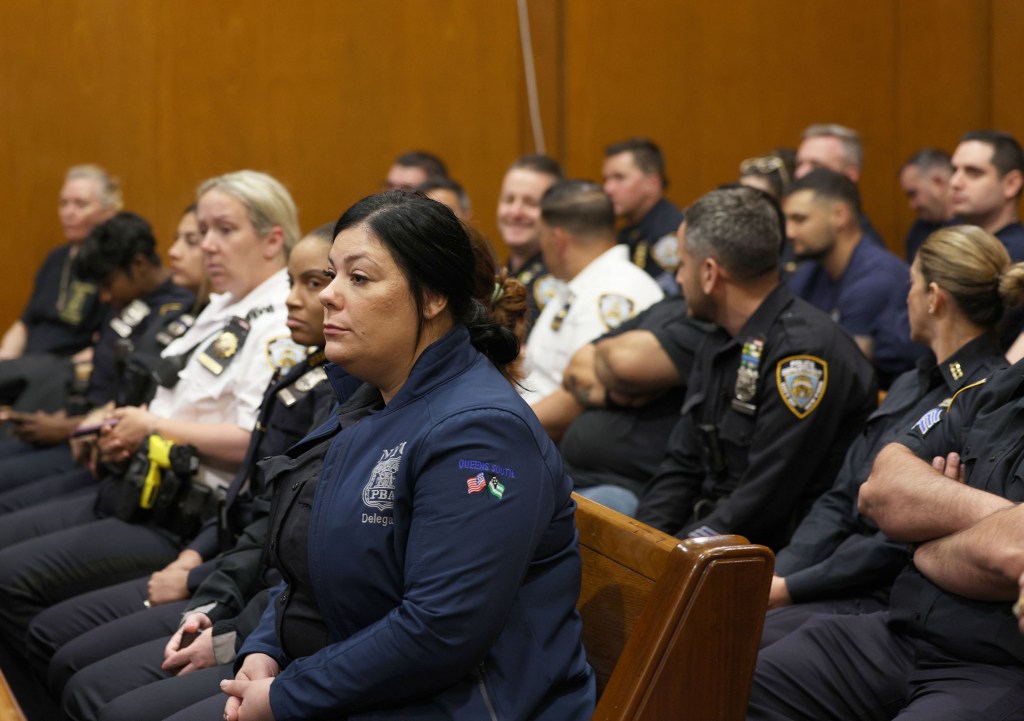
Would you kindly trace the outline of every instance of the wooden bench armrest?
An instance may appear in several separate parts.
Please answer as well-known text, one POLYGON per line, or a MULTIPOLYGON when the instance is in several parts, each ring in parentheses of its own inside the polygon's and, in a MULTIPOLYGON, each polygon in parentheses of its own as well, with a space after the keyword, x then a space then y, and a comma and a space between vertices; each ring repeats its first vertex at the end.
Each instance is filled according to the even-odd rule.
POLYGON ((27 721, 26 717, 22 711, 6 679, 0 671, 0 721, 27 721))
POLYGON ((659 721, 670 718, 743 719, 757 655, 775 559, 767 547, 751 544, 739 536, 721 536, 681 541, 577 495, 577 520, 584 571, 579 608, 584 620, 584 643, 602 691, 594 718, 612 721, 659 721))

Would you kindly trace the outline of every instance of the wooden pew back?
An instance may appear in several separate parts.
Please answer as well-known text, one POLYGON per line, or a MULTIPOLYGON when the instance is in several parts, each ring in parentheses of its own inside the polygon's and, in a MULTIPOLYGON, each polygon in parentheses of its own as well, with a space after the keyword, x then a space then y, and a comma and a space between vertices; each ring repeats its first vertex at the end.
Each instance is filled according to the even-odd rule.
POLYGON ((8 683, 0 671, 0 721, 26 721, 26 718, 19 706, 12 692, 8 683))
POLYGON ((775 559, 768 548, 747 543, 740 535, 679 540, 577 495, 576 519, 583 562, 582 585, 578 608, 583 618, 583 635, 589 661, 597 674, 600 697, 594 719, 605 721, 660 721, 671 718, 711 719, 725 721, 744 719, 775 559))

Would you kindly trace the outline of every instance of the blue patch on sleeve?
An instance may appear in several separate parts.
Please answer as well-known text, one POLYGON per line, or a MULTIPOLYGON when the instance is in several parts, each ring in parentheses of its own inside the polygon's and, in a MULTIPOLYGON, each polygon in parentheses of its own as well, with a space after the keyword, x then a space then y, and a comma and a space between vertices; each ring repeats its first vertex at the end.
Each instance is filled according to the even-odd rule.
POLYGON ((941 420, 941 414, 942 412, 940 408, 936 408, 929 411, 916 422, 914 426, 921 434, 923 436, 935 425, 941 420))

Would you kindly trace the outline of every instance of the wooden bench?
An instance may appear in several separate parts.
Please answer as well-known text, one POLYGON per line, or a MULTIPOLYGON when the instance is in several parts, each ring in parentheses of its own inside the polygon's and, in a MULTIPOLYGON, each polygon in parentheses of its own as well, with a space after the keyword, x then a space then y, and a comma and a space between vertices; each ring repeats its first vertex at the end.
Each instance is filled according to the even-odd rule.
POLYGON ((589 660, 598 677, 599 699, 594 719, 604 721, 661 721, 678 718, 706 721, 744 720, 774 565, 774 556, 768 548, 751 544, 738 535, 680 541, 578 495, 576 516, 583 564, 582 586, 578 607, 583 619, 583 637, 589 660))
POLYGON ((26 721, 26 717, 21 710, 6 680, 0 671, 0 721, 26 721))

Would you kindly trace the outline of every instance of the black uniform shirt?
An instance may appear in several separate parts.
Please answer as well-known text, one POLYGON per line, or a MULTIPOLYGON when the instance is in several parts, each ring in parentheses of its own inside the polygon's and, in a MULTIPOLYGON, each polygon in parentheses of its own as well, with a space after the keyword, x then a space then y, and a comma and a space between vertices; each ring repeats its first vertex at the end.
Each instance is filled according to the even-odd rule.
POLYGON ((269 504, 269 493, 259 461, 264 458, 284 453, 316 427, 334 404, 334 397, 324 371, 326 360, 323 350, 319 350, 290 369, 281 377, 271 382, 265 393, 243 462, 228 488, 220 523, 212 518, 188 546, 207 559, 217 551, 227 550, 235 539, 269 504))
POLYGON ((895 380, 882 404, 869 418, 863 431, 850 447, 835 483, 814 505, 793 536, 789 544, 777 554, 775 574, 786 578, 787 589, 794 602, 808 602, 824 598, 874 594, 882 601, 886 600, 891 583, 906 564, 906 545, 891 541, 857 513, 858 489, 868 475, 878 452, 883 446, 903 435, 930 410, 947 401, 961 388, 984 378, 1007 365, 993 336, 983 335, 963 346, 940 365, 931 352, 918 360, 916 369, 904 373, 895 380))
POLYGON ((72 245, 66 244, 51 251, 37 273, 32 294, 21 318, 28 331, 25 353, 52 353, 60 355, 70 355, 92 344, 94 335, 109 312, 109 308, 99 302, 97 288, 94 284, 83 282, 74 277, 69 256, 72 245))
POLYGON ((877 403, 874 370, 851 339, 828 316, 793 295, 787 287, 780 285, 767 296, 734 339, 720 329, 708 336, 697 357, 679 422, 673 430, 665 457, 641 502, 636 518, 678 536, 736 533, 777 549, 785 543, 800 516, 834 479, 848 447, 877 403), (749 379, 755 364, 757 377, 749 379))
MULTIPOLYGON (((589 408, 583 411, 568 428, 560 444, 567 471, 578 489, 608 483, 625 487, 639 496, 652 476, 663 456, 670 432, 678 419, 686 387, 681 384, 645 406, 614 408, 589 408)), ((632 330, 646 330, 653 333, 678 370, 684 382, 692 371, 694 355, 710 326, 687 318, 685 301, 679 296, 665 298, 596 341, 632 330)))
POLYGON ((93 370, 90 376, 87 396, 91 406, 99 406, 116 399, 123 380, 121 373, 126 357, 118 346, 128 341, 133 347, 137 343, 143 346, 155 345, 153 337, 166 323, 189 311, 195 299, 192 292, 175 285, 168 279, 147 296, 141 299, 149 308, 149 313, 137 324, 132 327, 130 336, 126 339, 117 333, 112 326, 113 321, 104 324, 101 330, 100 337, 94 347, 93 370))
POLYGON ((646 271, 657 281, 667 295, 678 294, 679 287, 674 278, 678 261, 677 241, 675 235, 683 219, 683 214, 678 207, 662 197, 639 222, 624 228, 619 232, 617 242, 629 246, 631 261, 646 271))
MULTIPOLYGON (((956 396, 946 412, 937 409, 898 441, 929 463, 933 457, 958 451, 965 466, 967 485, 1020 503, 1024 499, 1024 361, 994 374, 987 382, 967 387, 956 396)), ((944 590, 931 582, 909 563, 894 583, 890 598, 890 617, 893 630, 928 641, 954 656, 968 661, 998 664, 1024 664, 1024 637, 1019 631, 1009 602, 974 601, 944 590)))

